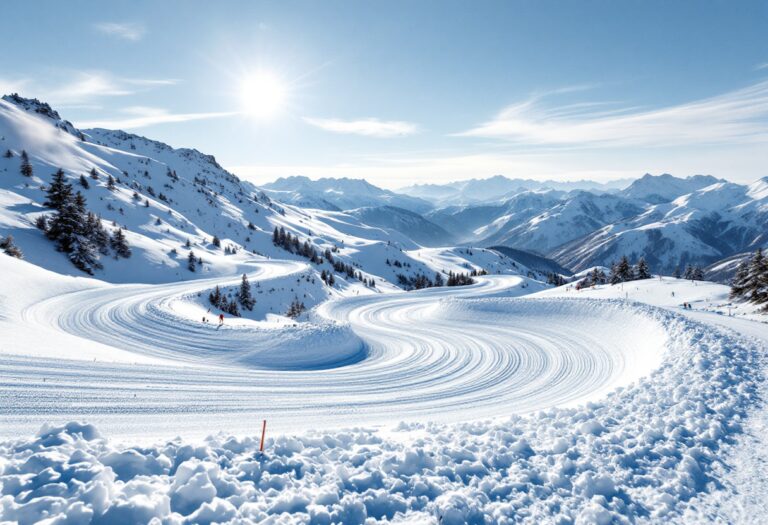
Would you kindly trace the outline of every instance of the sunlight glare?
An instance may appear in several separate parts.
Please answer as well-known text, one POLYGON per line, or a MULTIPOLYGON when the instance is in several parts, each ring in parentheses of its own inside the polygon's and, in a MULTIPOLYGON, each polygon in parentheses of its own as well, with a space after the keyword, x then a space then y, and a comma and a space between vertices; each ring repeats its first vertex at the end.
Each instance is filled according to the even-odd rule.
POLYGON ((241 90, 241 102, 243 110, 247 115, 256 118, 270 118, 277 114, 282 108, 285 102, 286 96, 286 91, 285 87, 279 78, 268 72, 260 72, 246 76, 242 83, 241 90))

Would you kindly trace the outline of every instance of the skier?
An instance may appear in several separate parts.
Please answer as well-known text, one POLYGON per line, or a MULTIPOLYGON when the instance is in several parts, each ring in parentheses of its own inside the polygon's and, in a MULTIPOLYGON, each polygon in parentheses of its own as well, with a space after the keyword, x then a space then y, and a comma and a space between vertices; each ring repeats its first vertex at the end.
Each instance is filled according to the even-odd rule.
POLYGON ((222 325, 224 321, 224 314, 219 314, 219 325, 222 325))

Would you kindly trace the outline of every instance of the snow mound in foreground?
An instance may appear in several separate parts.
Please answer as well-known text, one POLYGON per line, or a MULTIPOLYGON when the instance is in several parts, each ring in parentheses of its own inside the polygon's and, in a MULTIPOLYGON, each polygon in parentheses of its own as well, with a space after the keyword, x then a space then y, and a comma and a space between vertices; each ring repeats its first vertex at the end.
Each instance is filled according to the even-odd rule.
POLYGON ((756 386, 761 351, 757 342, 647 306, 646 312, 668 327, 668 351, 660 368, 644 381, 614 392, 601 402, 575 408, 547 410, 531 417, 456 425, 404 424, 391 433, 362 429, 269 438, 264 455, 258 452, 258 439, 214 436, 201 443, 185 443, 179 439, 149 447, 125 447, 103 438, 93 426, 75 423, 42 429, 35 437, 0 444, 0 519, 28 523, 44 520, 48 523, 136 523, 158 518, 167 523, 255 522, 360 524, 370 520, 417 523, 611 523, 684 521, 683 514, 700 494, 718 490, 719 480, 727 466, 719 459, 741 430, 742 421, 757 399, 756 386))

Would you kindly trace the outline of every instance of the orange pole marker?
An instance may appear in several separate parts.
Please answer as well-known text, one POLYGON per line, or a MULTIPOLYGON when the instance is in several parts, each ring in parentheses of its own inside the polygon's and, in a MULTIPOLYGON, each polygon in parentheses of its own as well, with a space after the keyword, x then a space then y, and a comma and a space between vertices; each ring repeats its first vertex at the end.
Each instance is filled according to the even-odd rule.
POLYGON ((264 444, 266 427, 267 421, 265 420, 267 419, 263 420, 262 431, 260 446, 260 452, 263 452, 264 448, 264 444))

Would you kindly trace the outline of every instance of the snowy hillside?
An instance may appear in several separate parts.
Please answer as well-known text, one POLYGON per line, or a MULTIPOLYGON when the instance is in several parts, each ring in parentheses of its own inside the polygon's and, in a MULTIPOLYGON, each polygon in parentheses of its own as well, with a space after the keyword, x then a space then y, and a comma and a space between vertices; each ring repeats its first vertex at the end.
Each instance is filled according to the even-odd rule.
MULTIPOLYGON (((105 246, 102 253, 94 252, 93 276, 112 283, 136 282, 157 283, 232 275, 249 271, 257 262, 272 258, 308 261, 315 253, 311 271, 317 284, 323 271, 336 276, 327 294, 371 293, 396 290, 401 274, 409 279, 432 271, 404 252, 420 245, 396 230, 365 225, 360 216, 320 210, 309 211, 296 206, 276 203, 257 187, 222 168, 213 157, 192 149, 176 148, 134 134, 100 129, 79 131, 43 102, 8 96, 0 102, 0 150, 7 153, 0 158, 0 236, 12 235, 27 261, 62 274, 85 275, 69 261, 70 254, 56 250, 56 246, 35 224, 41 215, 52 218, 54 210, 44 205, 55 171, 63 169, 65 183, 85 198, 84 209, 97 217, 107 236, 121 229, 130 248, 130 257, 118 257, 105 246), (275 228, 283 228, 295 244, 277 245, 273 238, 275 228), (28 176, 21 173, 26 162, 32 171, 28 176), (401 265, 395 269, 392 264, 396 259, 401 265), (189 265, 193 253, 194 270, 189 265)), ((355 191, 349 196, 383 200, 400 198, 359 181, 347 181, 355 191)), ((418 216, 405 213, 401 230, 410 229, 413 220, 432 229, 421 233, 447 235, 418 216)), ((288 308, 284 298, 274 309, 288 308)), ((317 294, 300 285, 301 293, 317 294)), ((416 199, 405 198, 410 204, 420 204, 416 199)), ((507 263, 507 271, 517 271, 507 263)))
POLYGON ((404 209, 391 206, 383 206, 379 207, 366 207, 348 211, 349 215, 356 217, 362 222, 369 225, 394 230, 399 232, 421 245, 426 246, 448 246, 455 244, 456 240, 452 234, 418 214, 404 209))

